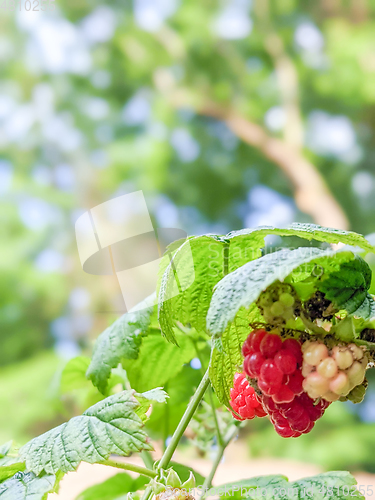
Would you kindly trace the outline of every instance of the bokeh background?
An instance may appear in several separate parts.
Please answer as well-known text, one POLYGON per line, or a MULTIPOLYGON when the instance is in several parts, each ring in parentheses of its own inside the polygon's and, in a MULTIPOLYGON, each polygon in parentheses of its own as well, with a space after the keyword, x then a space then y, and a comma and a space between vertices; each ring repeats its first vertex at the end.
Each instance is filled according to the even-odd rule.
MULTIPOLYGON (((28 10, 30 2, 22 0, 21 11, 9 0, 0 11, 0 184, 1 204, 0 227, 0 443, 13 437, 19 444, 72 416, 78 408, 59 394, 59 373, 68 358, 91 351, 93 339, 117 316, 112 313, 119 287, 113 277, 91 277, 82 271, 75 242, 74 223, 85 210, 119 195, 142 189, 156 227, 180 227, 190 234, 217 233, 264 224, 282 226, 298 221, 351 229, 367 235, 375 231, 375 0, 143 0, 102 2, 79 0, 49 0, 46 11, 28 10)), ((364 403, 357 408, 350 404, 333 405, 312 434, 296 440, 281 441, 266 422, 253 422, 245 434, 252 457, 274 455, 310 461, 325 468, 375 471, 375 379, 364 403)))

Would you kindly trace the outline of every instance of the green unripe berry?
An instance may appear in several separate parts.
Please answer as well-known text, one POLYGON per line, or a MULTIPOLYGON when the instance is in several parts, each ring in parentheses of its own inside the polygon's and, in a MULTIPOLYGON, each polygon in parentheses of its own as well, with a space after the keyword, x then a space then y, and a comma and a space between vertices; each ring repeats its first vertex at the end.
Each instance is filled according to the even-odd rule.
POLYGON ((291 307, 294 305, 295 301, 294 297, 290 294, 286 292, 284 292, 279 296, 279 300, 283 305, 287 307, 291 307))
POLYGON ((273 316, 282 316, 283 312, 284 314, 285 309, 282 303, 278 301, 277 301, 273 303, 270 309, 271 312, 273 316))
POLYGON ((347 395, 347 399, 356 404, 361 403, 363 400, 365 395, 366 389, 366 384, 362 384, 357 386, 347 395))

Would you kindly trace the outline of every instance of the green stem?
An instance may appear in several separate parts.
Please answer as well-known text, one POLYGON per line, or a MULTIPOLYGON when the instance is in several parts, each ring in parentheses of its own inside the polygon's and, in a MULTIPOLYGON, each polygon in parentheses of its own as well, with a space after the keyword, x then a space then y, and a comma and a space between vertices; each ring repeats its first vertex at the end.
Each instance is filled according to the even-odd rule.
POLYGON ((152 478, 156 477, 158 474, 154 471, 144 468, 144 467, 133 464, 126 463, 113 460, 108 460, 101 462, 104 466, 105 465, 133 472, 152 478))
POLYGON ((152 497, 153 493, 153 489, 152 486, 147 486, 147 487, 144 492, 142 496, 142 500, 148 500, 152 497))
POLYGON ((222 446, 224 444, 222 435, 220 429, 215 406, 214 404, 213 393, 211 387, 208 392, 214 420, 216 431, 218 443, 219 446, 222 446))
POLYGON ((202 486, 202 495, 200 499, 201 500, 206 496, 206 492, 212 485, 212 481, 218 467, 222 459, 225 450, 228 445, 238 432, 238 427, 235 425, 231 426, 223 440, 223 444, 219 448, 214 461, 213 462, 212 467, 202 486))
MULTIPOLYGON (((214 403, 213 394, 213 390, 211 386, 208 391, 210 403, 212 410, 217 437, 218 445, 222 445, 223 444, 223 440, 220 429, 217 417, 216 409, 214 403)), ((196 343, 193 338, 191 339, 195 349, 197 357, 199 360, 201 364, 201 368, 202 374, 203 376, 203 361, 196 343)))
POLYGON ((168 446, 163 455, 158 465, 158 469, 166 469, 180 440, 186 429, 197 408, 205 393, 210 383, 208 374, 208 370, 207 370, 200 383, 197 389, 175 431, 168 446))

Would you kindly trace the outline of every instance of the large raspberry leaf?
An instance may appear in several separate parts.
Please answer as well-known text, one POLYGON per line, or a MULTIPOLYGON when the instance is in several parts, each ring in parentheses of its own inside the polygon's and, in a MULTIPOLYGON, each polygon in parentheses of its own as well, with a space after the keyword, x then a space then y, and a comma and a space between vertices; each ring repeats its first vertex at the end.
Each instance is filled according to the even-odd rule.
POLYGON ((201 332, 206 330, 206 316, 211 298, 214 285, 224 276, 223 263, 224 242, 219 237, 208 235, 189 239, 176 250, 171 261, 166 268, 161 278, 158 296, 158 318, 162 333, 168 341, 178 344, 174 331, 175 321, 179 321, 184 325, 189 324, 201 332), (191 254, 193 258, 193 267, 192 265, 191 254))
MULTIPOLYGON (((52 475, 58 471, 66 472, 76 470, 80 462, 97 463, 103 462, 112 454, 127 456, 133 452, 153 449, 144 430, 141 416, 145 413, 150 405, 149 401, 145 404, 139 402, 137 398, 143 398, 141 394, 136 397, 134 391, 128 390, 114 395, 92 406, 80 416, 76 417, 61 425, 32 440, 20 449, 20 457, 26 461, 26 466, 28 470, 38 475, 43 471, 52 475)), ((166 394, 160 390, 146 395, 148 399, 160 400, 166 394)))
POLYGON ((371 309, 369 310, 371 296, 368 297, 368 290, 371 284, 371 278, 372 274, 369 266, 360 256, 356 255, 354 259, 343 263, 340 267, 338 271, 331 273, 324 279, 317 283, 317 288, 325 294, 326 298, 332 302, 341 309, 345 309, 350 314, 356 311, 356 315, 363 315, 368 316, 364 319, 369 319, 368 315, 371 314, 371 309), (363 303, 366 299, 366 304, 363 303))
POLYGON ((176 245, 168 249, 169 255, 164 257, 160 270, 160 282, 158 296, 159 303, 158 314, 161 329, 168 341, 176 343, 173 329, 175 321, 179 321, 185 325, 189 324, 202 332, 207 332, 205 319, 209 308, 214 286, 227 274, 232 272, 248 262, 258 259, 261 255, 261 250, 265 245, 265 236, 272 234, 282 236, 297 236, 304 239, 330 243, 343 243, 352 246, 356 246, 369 252, 375 251, 375 249, 362 235, 352 232, 328 228, 312 224, 302 224, 296 223, 286 228, 282 229, 265 226, 257 228, 231 232, 225 236, 213 235, 205 235, 191 238, 176 249, 176 245), (187 289, 178 293, 179 289, 184 289, 182 285, 193 281, 187 289), (191 265, 191 254, 194 262, 194 269, 191 265))
POLYGON ((326 472, 325 473, 291 482, 284 476, 278 475, 255 477, 222 485, 217 488, 219 492, 222 491, 221 498, 230 498, 233 500, 239 500, 247 498, 258 500, 299 500, 303 498, 308 498, 312 500, 321 500, 332 498, 339 500, 350 498, 365 500, 364 495, 356 488, 357 482, 349 472, 344 471, 326 472))
POLYGON ((257 309, 254 304, 250 311, 243 308, 239 311, 234 320, 227 328, 220 339, 216 339, 213 343, 209 371, 210 380, 219 401, 230 408, 230 390, 233 386, 233 377, 236 372, 241 371, 240 367, 243 361, 241 350, 243 344, 252 329, 248 326, 250 321, 256 321, 261 319, 257 309))
POLYGON ((44 475, 40 477, 35 476, 32 472, 19 472, 11 478, 0 484, 0 500, 44 500, 47 493, 53 491, 56 479, 54 475, 44 475))
POLYGON ((122 359, 136 359, 139 353, 139 349, 143 335, 147 334, 150 327, 153 313, 156 312, 155 293, 143 301, 141 308, 133 312, 126 313, 117 320, 100 335, 95 344, 92 360, 86 373, 87 378, 91 379, 93 384, 104 394, 111 374, 111 369, 116 367, 122 359))
POLYGON ((190 362, 190 360, 196 356, 196 351, 193 343, 190 337, 182 333, 176 333, 176 337, 180 347, 170 343, 157 332, 145 338, 142 343, 139 356, 136 360, 124 360, 123 365, 127 372, 127 375, 132 388, 140 392, 146 391, 156 386, 163 386, 180 372, 184 364, 190 362))
MULTIPOLYGON (((328 276, 332 273, 338 272, 343 263, 349 262, 357 257, 352 251, 343 251, 323 250, 316 248, 301 247, 294 250, 284 249, 274 253, 268 254, 254 261, 250 262, 223 278, 216 286, 207 316, 207 328, 213 334, 221 334, 235 317, 241 307, 249 308, 251 304, 257 300, 260 294, 276 281, 282 281, 290 275, 296 281, 304 280, 314 272, 320 273, 323 268, 323 273, 328 276)), ((366 294, 361 300, 366 300, 366 294)))

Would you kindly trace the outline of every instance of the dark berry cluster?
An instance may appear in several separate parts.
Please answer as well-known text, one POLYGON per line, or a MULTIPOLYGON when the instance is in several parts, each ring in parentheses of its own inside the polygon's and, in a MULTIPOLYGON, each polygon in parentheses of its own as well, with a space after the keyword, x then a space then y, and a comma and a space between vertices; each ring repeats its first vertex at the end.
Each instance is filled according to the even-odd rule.
POLYGON ((312 399, 304 391, 304 378, 302 374, 303 358, 301 344, 298 340, 290 338, 283 341, 278 334, 268 332, 262 329, 252 331, 242 346, 242 351, 244 358, 244 374, 236 374, 234 380, 234 386, 231 392, 231 407, 241 416, 233 415, 239 420, 251 419, 255 416, 264 416, 268 414, 278 434, 283 437, 297 437, 304 433, 310 432, 316 422, 323 414, 330 403, 322 399, 312 399), (257 395, 252 385, 259 389, 257 395), (250 385, 248 380, 255 383, 250 385))
POLYGON ((284 403, 278 404, 269 396, 262 396, 263 405, 270 417, 276 431, 281 437, 298 437, 311 431, 315 424, 315 421, 322 417, 326 408, 328 407, 330 403, 322 399, 316 403, 305 393, 295 397, 291 403, 284 403))
POLYGON ((230 402, 233 409, 238 415, 232 413, 237 420, 253 419, 255 416, 262 417, 266 415, 266 413, 256 396, 254 388, 250 386, 244 374, 236 373, 234 377, 234 385, 230 392, 231 400, 230 402))
POLYGON ((296 395, 303 393, 303 377, 301 372, 302 360, 301 344, 296 339, 286 339, 283 342, 279 335, 266 332, 263 328, 252 332, 243 345, 242 350, 244 357, 244 371, 249 378, 257 380, 257 384, 260 390, 264 395, 271 396, 274 402, 279 404, 292 402, 296 395))

